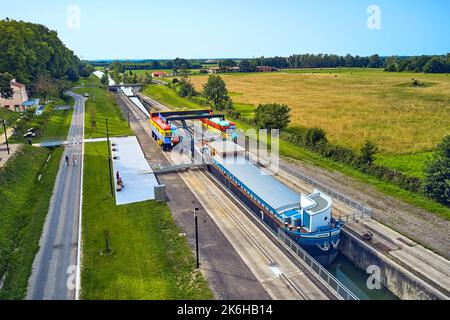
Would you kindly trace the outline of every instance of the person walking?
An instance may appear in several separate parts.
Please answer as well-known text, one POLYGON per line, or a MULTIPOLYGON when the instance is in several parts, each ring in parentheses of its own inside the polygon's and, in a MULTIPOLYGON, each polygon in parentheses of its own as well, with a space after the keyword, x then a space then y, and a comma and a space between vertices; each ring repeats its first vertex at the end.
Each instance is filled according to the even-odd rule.
POLYGON ((72 160, 74 166, 76 166, 77 162, 77 159, 75 155, 73 155, 72 160))
POLYGON ((65 160, 67 164, 67 167, 69 167, 69 157, 66 153, 65 160))

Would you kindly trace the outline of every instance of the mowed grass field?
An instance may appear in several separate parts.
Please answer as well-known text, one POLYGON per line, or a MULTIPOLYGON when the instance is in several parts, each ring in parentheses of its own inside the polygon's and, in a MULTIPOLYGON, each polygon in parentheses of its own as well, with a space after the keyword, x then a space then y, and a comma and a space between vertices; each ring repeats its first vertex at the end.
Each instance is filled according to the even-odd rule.
MULTIPOLYGON (((358 150, 364 139, 371 138, 379 144, 381 153, 390 155, 411 154, 433 150, 446 134, 450 134, 450 76, 443 74, 439 75, 408 73, 389 73, 381 70, 365 69, 312 69, 308 70, 292 70, 273 73, 225 74, 221 76, 225 81, 232 98, 235 103, 248 105, 245 109, 247 116, 249 112, 248 104, 254 108, 260 103, 286 103, 292 110, 292 126, 299 125, 305 127, 318 126, 324 128, 331 142, 358 150), (414 77, 426 85, 422 87, 413 87, 411 83, 414 77)), ((198 75, 190 78, 200 92, 208 77, 198 75)))
POLYGON ((116 207, 115 200, 110 195, 105 143, 92 143, 85 146, 85 155, 83 220, 82 298, 88 300, 149 300, 214 299, 213 295, 201 273, 195 270, 195 261, 186 239, 180 236, 181 231, 176 225, 166 204, 150 201, 116 207), (103 256, 99 254, 105 247, 104 230, 109 230, 111 247, 114 253, 110 256, 103 256))

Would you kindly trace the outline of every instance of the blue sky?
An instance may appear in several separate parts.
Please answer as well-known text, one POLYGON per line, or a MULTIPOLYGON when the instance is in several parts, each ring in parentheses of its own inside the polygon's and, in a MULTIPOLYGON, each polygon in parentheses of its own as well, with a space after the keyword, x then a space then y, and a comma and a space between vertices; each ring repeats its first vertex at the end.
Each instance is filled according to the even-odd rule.
POLYGON ((211 58, 269 56, 279 55, 284 56, 296 53, 325 53, 369 55, 375 53, 386 55, 444 54, 450 52, 450 1, 444 0, 369 0, 309 0, 149 0, 145 1, 135 0, 122 1, 112 0, 62 0, 56 1, 0 0, 0 17, 41 23, 57 31, 65 44, 83 59, 150 58, 211 58), (381 16, 381 30, 372 30, 367 27, 368 14, 366 9, 371 5, 379 6, 381 16), (71 4, 80 7, 80 28, 68 28, 67 23, 71 16, 66 12, 71 4))

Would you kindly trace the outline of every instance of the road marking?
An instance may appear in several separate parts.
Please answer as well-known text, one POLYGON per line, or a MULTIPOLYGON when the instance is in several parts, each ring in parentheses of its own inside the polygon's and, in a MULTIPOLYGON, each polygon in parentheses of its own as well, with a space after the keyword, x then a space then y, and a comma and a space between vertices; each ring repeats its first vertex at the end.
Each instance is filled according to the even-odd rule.
POLYGON ((82 230, 82 216, 83 194, 83 190, 84 168, 84 146, 85 124, 85 101, 86 100, 82 99, 83 121, 82 125, 83 129, 83 133, 81 145, 81 175, 80 188, 79 213, 78 235, 77 254, 76 282, 75 293, 75 300, 80 300, 81 280, 81 252, 82 230))

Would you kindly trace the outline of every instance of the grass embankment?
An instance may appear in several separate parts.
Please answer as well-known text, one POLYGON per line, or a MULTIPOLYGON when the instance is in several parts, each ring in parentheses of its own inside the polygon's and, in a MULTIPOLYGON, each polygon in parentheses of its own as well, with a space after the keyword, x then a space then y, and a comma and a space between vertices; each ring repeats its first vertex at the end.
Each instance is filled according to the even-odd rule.
POLYGON ((3 289, 0 290, 0 299, 23 299, 26 293, 27 284, 35 256, 39 248, 39 242, 48 210, 60 160, 63 151, 60 147, 52 151, 46 149, 23 146, 21 150, 16 153, 0 171, 0 277, 5 276, 3 289), (52 157, 47 164, 47 159, 50 153, 52 157), (42 178, 38 182, 38 175, 42 173, 42 178))
MULTIPOLYGON (((392 184, 377 179, 369 175, 363 173, 349 166, 335 162, 318 154, 293 145, 280 139, 280 154, 285 157, 303 161, 326 169, 331 171, 335 170, 343 173, 360 181, 371 185, 384 194, 398 198, 405 202, 410 204, 440 215, 446 219, 450 219, 450 208, 435 202, 425 196, 405 190, 392 184)), ((166 105, 171 108, 177 108, 184 106, 185 108, 198 109, 203 107, 189 100, 179 97, 174 91, 167 87, 158 85, 150 85, 145 88, 144 93, 166 105)), ((242 109, 244 114, 247 118, 252 113, 250 105, 236 104, 236 108, 238 111, 242 109)), ((238 120, 236 123, 239 128, 245 130, 250 129, 249 125, 238 120)), ((406 158, 406 163, 402 166, 410 168, 411 165, 406 158)), ((393 160, 385 157, 385 161, 395 162, 393 160)), ((396 165, 400 165, 397 161, 396 165)))
POLYGON ((47 125, 43 128, 39 137, 33 139, 33 143, 39 143, 45 141, 61 141, 66 139, 68 134, 72 119, 73 109, 69 110, 58 110, 53 111, 51 118, 49 120, 47 125))
MULTIPOLYGON (((106 137, 106 122, 105 120, 107 117, 110 136, 125 136, 132 135, 132 132, 122 114, 115 99, 114 95, 103 88, 80 88, 73 91, 79 94, 88 93, 90 96, 86 103, 85 126, 85 138, 102 138, 106 137)), ((98 84, 97 80, 95 84, 98 84)))
POLYGON ((180 231, 174 222, 166 204, 150 201, 122 206, 116 206, 115 201, 110 195, 107 164, 104 144, 94 143, 85 145, 85 154, 83 221, 83 244, 82 299, 111 299, 115 300, 130 299, 212 299, 213 296, 201 273, 194 271, 195 261, 185 238, 179 236, 180 231), (106 257, 99 254, 105 247, 104 230, 109 230, 111 247, 115 251, 112 256, 106 257))

